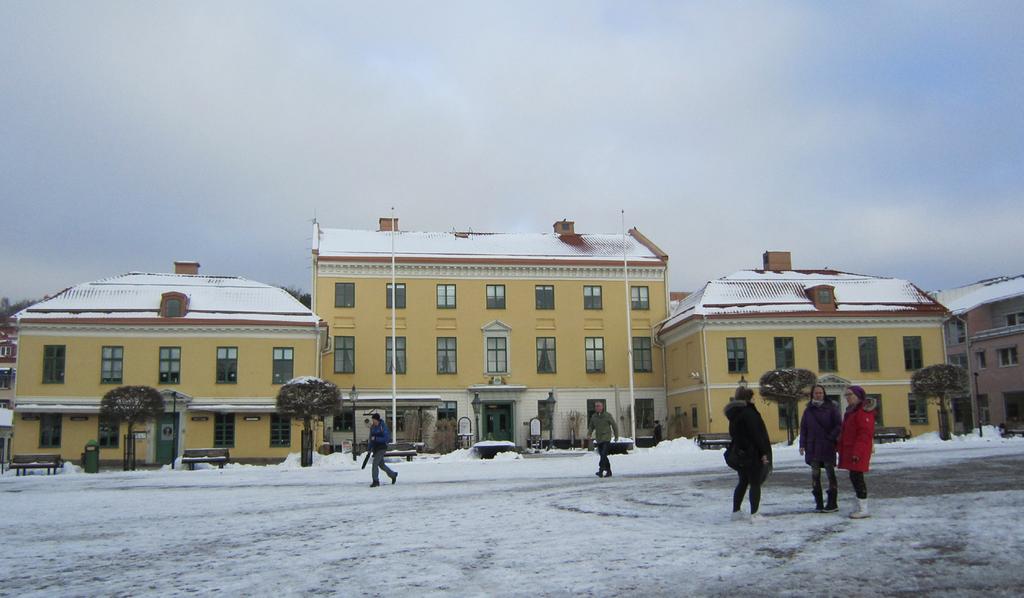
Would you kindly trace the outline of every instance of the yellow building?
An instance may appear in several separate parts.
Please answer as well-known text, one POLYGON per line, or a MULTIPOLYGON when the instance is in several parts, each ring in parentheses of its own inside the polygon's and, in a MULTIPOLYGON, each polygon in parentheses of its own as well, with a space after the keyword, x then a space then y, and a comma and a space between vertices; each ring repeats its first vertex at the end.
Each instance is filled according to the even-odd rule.
POLYGON ((159 421, 136 429, 138 461, 167 464, 185 448, 228 447, 233 460, 256 462, 279 459, 299 449, 301 424, 275 414, 275 398, 280 385, 295 376, 316 375, 321 339, 327 339, 319 318, 283 290, 241 278, 199 275, 196 262, 176 262, 175 274, 131 273, 76 286, 20 312, 13 453, 60 453, 64 459, 78 460, 87 441, 98 440, 102 462, 121 459, 127 425, 113 426, 99 420, 100 399, 111 389, 124 385, 146 385, 158 389, 165 398, 165 413, 159 421))
POLYGON ((395 329, 398 438, 412 441, 429 440, 429 429, 407 432, 405 419, 415 414, 460 420, 471 425, 474 437, 512 441, 521 446, 529 440, 531 419, 545 414, 549 393, 554 400, 554 439, 564 442, 571 437, 567 417, 573 410, 585 414, 600 400, 619 418, 622 436, 631 435, 630 367, 633 371, 638 437, 650 436, 654 420, 665 416, 662 354, 651 336, 652 324, 667 317, 667 255, 634 229, 628 235, 576 233, 573 221, 555 222, 554 233, 400 232, 396 219, 382 218, 377 231, 315 228, 313 239, 313 303, 315 312, 329 325, 333 350, 323 363, 324 376, 344 389, 357 388, 358 409, 334 420, 330 437, 335 445, 366 435, 362 421, 370 410, 383 411, 391 424, 391 259, 395 258, 395 329))
MULTIPOLYGON (((672 306, 672 315, 656 327, 657 337, 667 353, 667 399, 672 433, 690 436, 704 432, 728 432, 728 422, 722 411, 741 381, 756 391, 761 374, 777 368, 794 367, 816 371, 829 396, 838 401, 845 386, 856 383, 879 400, 878 426, 902 426, 914 435, 939 429, 937 408, 911 395, 910 378, 919 367, 943 362, 942 320, 946 309, 908 281, 823 270, 792 270, 789 252, 765 252, 763 269, 740 271, 712 282, 672 306)), ((786 440, 786 416, 782 407, 757 401, 773 441, 786 440)), ((805 402, 798 407, 797 423, 805 402)))

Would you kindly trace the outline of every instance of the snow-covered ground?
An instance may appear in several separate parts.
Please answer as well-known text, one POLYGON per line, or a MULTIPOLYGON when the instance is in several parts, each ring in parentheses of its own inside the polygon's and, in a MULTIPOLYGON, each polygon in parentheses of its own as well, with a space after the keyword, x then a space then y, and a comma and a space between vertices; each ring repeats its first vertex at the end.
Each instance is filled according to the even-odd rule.
POLYGON ((86 476, 71 469, 58 476, 1 477, 0 595, 190 595, 225 592, 229 595, 534 596, 538 595, 655 596, 762 594, 774 595, 1017 594, 1024 537, 1024 439, 1001 440, 990 431, 984 438, 971 437, 944 443, 931 437, 878 446, 868 480, 874 517, 858 521, 845 517, 854 502, 846 472, 840 472, 840 514, 812 514, 807 469, 794 447, 776 447, 776 470, 763 491, 761 523, 729 521, 733 473, 725 468, 720 451, 699 451, 690 440, 678 440, 611 459, 615 478, 596 478, 596 455, 562 452, 529 459, 506 453, 491 461, 472 460, 466 452, 391 465, 399 472, 398 484, 369 489, 369 474, 343 454, 318 459, 315 467, 302 469, 292 460, 275 467, 228 466, 225 470, 112 472, 86 476))

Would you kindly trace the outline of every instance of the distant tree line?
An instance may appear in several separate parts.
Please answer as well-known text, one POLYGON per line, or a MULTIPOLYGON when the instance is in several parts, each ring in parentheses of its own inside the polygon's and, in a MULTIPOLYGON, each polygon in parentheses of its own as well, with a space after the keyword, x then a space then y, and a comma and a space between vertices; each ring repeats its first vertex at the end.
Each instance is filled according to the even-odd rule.
POLYGON ((40 301, 40 299, 24 299, 12 303, 8 297, 0 297, 0 323, 5 323, 16 313, 40 301))
POLYGON ((279 287, 292 296, 301 303, 308 308, 311 308, 311 293, 305 292, 299 288, 288 286, 279 287))

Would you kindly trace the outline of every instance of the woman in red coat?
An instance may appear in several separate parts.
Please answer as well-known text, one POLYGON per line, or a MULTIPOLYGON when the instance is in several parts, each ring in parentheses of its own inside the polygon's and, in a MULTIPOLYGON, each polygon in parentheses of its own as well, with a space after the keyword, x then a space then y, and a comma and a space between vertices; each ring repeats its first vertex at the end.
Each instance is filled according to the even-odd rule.
POLYGON ((844 395, 848 406, 846 410, 838 443, 839 459, 839 468, 849 470, 851 482, 855 490, 858 501, 858 508, 849 516, 856 519, 869 517, 867 501, 867 489, 864 474, 869 471, 869 465, 872 452, 875 422, 875 399, 866 397, 863 387, 854 385, 847 388, 844 395))

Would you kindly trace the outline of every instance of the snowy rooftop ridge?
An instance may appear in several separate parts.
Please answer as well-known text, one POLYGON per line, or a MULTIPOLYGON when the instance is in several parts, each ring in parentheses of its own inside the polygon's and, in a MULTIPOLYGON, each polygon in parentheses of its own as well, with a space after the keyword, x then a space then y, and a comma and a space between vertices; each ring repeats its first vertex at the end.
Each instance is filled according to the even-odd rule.
MULTIPOLYGON (((499 259, 560 260, 573 261, 622 260, 624 256, 624 236, 617 234, 590 234, 560 235, 552 233, 415 232, 402 230, 398 232, 321 228, 317 249, 320 257, 377 257, 390 256, 393 235, 396 256, 409 258, 456 259, 486 258, 499 259)), ((659 255, 631 234, 625 238, 625 254, 631 261, 649 261, 652 265, 663 263, 659 255)))
POLYGON ((188 311, 182 320, 236 319, 251 321, 270 321, 311 324, 319 320, 312 312, 284 290, 270 285, 238 277, 131 272, 73 286, 50 298, 33 305, 19 313, 19 319, 24 322, 42 319, 145 318, 159 319, 162 296, 166 293, 179 293, 188 297, 188 311))
POLYGON ((935 299, 946 306, 952 313, 958 315, 972 310, 980 306, 1024 295, 1024 274, 1014 276, 1002 276, 951 289, 933 292, 935 299))
POLYGON ((900 279, 879 277, 828 270, 794 270, 784 271, 742 270, 712 281, 673 306, 672 315, 663 323, 663 330, 694 316, 747 315, 792 313, 797 314, 823 313, 815 305, 807 291, 821 284, 833 287, 837 313, 864 312, 942 312, 941 305, 910 282, 900 279))

